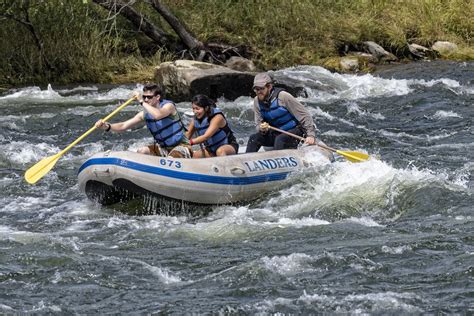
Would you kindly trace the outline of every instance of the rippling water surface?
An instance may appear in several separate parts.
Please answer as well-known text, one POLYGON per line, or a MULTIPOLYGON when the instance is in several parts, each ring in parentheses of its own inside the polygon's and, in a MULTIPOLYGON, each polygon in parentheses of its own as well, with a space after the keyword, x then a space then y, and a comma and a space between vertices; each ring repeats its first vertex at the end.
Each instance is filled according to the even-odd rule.
MULTIPOLYGON (((308 97, 303 99, 317 123, 320 137, 328 144, 338 149, 363 151, 381 158, 355 165, 339 158, 334 164, 320 163, 291 179, 285 187, 246 205, 212 207, 206 217, 131 216, 93 204, 78 190, 77 171, 82 162, 96 152, 107 150, 134 150, 151 140, 146 128, 123 134, 93 133, 62 157, 51 171, 35 185, 28 185, 23 179, 24 171, 41 159, 56 154, 89 129, 97 119, 110 113, 141 86, 121 86, 27 87, 6 92, 0 96, 0 313, 170 313, 303 314, 320 312, 389 313, 474 312, 474 230, 473 207, 474 132, 473 127, 474 63, 426 62, 387 68, 372 75, 355 76, 334 74, 318 67, 303 66, 277 71, 274 76, 304 84, 308 97)), ((252 100, 246 96, 231 102, 221 99, 219 103, 234 127, 239 141, 245 144, 253 129, 252 100)), ((141 109, 135 104, 124 109, 114 120, 123 120, 141 109)), ((179 103, 180 113, 190 110, 190 103, 179 103)))

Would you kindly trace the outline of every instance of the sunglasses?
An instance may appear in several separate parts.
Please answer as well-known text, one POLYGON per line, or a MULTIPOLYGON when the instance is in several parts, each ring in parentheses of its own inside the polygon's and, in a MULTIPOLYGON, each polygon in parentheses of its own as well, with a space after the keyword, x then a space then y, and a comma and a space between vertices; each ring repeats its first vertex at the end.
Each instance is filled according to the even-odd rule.
POLYGON ((255 87, 253 90, 256 92, 258 92, 263 90, 267 87, 255 87))
POLYGON ((155 97, 155 95, 143 95, 142 97, 144 100, 151 99, 155 97))

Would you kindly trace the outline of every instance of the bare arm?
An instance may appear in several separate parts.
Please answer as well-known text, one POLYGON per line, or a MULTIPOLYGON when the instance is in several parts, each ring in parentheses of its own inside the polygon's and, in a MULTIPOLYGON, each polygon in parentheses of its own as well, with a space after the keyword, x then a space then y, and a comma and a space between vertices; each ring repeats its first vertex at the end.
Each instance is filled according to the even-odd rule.
POLYGON ((144 117, 144 112, 142 111, 140 112, 130 119, 122 122, 111 124, 102 120, 97 121, 95 125, 96 127, 104 130, 108 130, 112 131, 119 132, 132 128, 140 123, 144 121, 143 115, 144 117))
POLYGON ((186 133, 186 137, 189 139, 191 139, 195 131, 194 122, 194 120, 191 120, 190 124, 189 122, 188 131, 186 133))
POLYGON ((222 115, 215 115, 211 120, 208 128, 204 134, 193 139, 192 138, 192 143, 195 144, 199 144, 204 142, 213 136, 218 130, 218 129, 223 127, 226 125, 226 121, 222 115))

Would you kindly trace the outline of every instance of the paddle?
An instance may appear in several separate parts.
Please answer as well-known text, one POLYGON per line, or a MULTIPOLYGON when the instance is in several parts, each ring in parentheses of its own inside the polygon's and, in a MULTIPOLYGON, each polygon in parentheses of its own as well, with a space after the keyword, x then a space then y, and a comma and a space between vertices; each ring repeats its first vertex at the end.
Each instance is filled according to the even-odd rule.
MULTIPOLYGON (((369 155, 364 153, 352 151, 343 151, 335 149, 320 143, 316 143, 316 145, 320 147, 336 153, 344 157, 350 161, 353 162, 361 162, 365 161, 369 159, 369 155)), ((269 125, 269 129, 285 134, 298 139, 300 140, 304 140, 305 138, 283 130, 270 126, 269 125)))
MULTIPOLYGON (((39 180, 47 173, 51 170, 59 159, 63 155, 75 145, 87 136, 96 129, 95 125, 90 129, 68 146, 60 152, 52 156, 43 159, 33 166, 27 170, 24 176, 26 181, 31 184, 35 183, 39 180)), ((124 103, 103 119, 103 121, 107 121, 111 118, 126 106, 136 99, 135 96, 130 99, 124 103)))

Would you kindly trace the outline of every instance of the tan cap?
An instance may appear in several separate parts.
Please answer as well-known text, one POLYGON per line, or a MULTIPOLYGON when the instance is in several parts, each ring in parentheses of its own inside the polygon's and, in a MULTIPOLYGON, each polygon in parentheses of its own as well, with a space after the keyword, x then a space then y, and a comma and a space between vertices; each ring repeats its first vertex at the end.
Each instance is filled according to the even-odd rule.
POLYGON ((272 80, 270 76, 266 73, 258 73, 254 78, 253 88, 258 87, 264 87, 266 84, 271 83, 272 83, 272 80))

